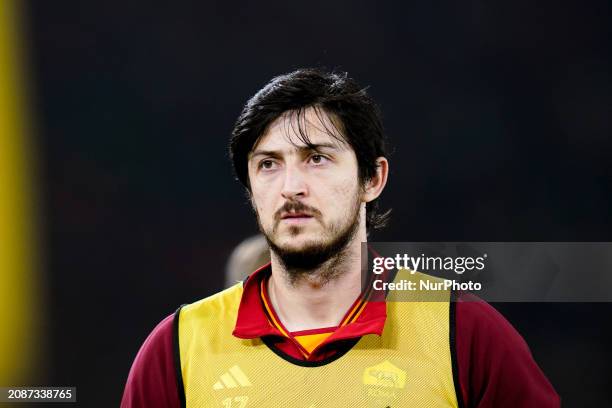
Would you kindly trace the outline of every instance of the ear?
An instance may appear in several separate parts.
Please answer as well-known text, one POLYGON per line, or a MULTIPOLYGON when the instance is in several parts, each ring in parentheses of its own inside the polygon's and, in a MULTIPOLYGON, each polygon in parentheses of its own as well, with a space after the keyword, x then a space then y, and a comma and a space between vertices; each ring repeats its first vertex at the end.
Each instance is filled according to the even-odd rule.
POLYGON ((364 202, 370 202, 374 200, 379 197, 383 190, 386 184, 388 176, 389 169, 389 165, 388 160, 384 157, 378 157, 376 160, 376 172, 374 176, 367 181, 364 186, 362 198, 364 202))

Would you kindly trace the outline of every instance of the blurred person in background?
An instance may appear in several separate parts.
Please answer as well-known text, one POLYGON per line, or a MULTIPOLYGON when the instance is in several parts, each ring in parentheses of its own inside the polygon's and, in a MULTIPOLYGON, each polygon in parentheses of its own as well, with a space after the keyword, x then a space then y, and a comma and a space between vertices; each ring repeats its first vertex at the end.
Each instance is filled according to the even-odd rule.
POLYGON ((470 302, 447 291, 445 302, 387 302, 370 299, 371 291, 361 289, 361 243, 367 241, 368 232, 385 224, 388 213, 378 213, 377 203, 390 173, 380 113, 367 91, 346 74, 314 69, 302 69, 274 78, 247 102, 234 128, 229 150, 237 177, 247 190, 261 231, 270 247, 271 262, 254 271, 248 278, 215 295, 184 306, 166 318, 151 332, 135 359, 124 390, 122 407, 400 407, 411 406, 462 407, 559 407, 559 397, 533 359, 523 339, 501 315, 485 302, 470 302))
POLYGON ((247 276, 260 267, 270 262, 270 251, 264 236, 259 234, 242 241, 232 252, 230 256, 226 267, 225 284, 226 288, 232 286, 239 282, 243 281, 247 276))

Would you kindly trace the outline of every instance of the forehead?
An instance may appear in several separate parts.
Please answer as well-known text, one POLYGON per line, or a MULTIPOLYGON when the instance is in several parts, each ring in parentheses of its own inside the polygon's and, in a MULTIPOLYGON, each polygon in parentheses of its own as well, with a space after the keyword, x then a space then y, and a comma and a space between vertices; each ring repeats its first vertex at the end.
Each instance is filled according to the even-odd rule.
POLYGON ((268 126, 260 138, 253 147, 252 151, 256 149, 269 150, 280 150, 289 151, 307 147, 310 145, 331 144, 339 150, 345 150, 350 148, 342 132, 342 127, 340 121, 321 108, 313 107, 309 107, 305 109, 288 111, 283 113, 268 126))

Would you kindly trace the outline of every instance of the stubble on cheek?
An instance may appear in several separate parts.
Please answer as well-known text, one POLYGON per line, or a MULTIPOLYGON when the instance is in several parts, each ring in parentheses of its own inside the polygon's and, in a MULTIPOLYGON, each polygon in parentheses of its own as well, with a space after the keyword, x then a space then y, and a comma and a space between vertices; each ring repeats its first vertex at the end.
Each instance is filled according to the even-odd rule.
POLYGON ((261 216, 262 212, 260 207, 256 204, 256 201, 253 195, 251 195, 250 199, 251 209, 252 207, 254 214, 255 212, 256 221, 261 232, 265 234, 267 236, 274 232, 275 227, 273 223, 271 224, 272 226, 272 231, 266 228, 266 225, 271 225, 268 223, 264 223, 264 221, 261 216))
POLYGON ((360 190, 359 184, 355 185, 355 178, 345 178, 334 188, 333 192, 333 196, 341 198, 341 200, 335 200, 336 206, 340 206, 343 208, 338 209, 343 221, 345 217, 350 216, 352 211, 359 196, 360 190))

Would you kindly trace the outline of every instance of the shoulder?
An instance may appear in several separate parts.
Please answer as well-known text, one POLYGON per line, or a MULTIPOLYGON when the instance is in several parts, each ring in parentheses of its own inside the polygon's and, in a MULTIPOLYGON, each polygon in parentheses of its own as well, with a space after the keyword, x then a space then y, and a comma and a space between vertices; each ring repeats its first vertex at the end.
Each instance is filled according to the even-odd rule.
POLYGON ((238 310, 240 304, 243 291, 242 282, 240 282, 224 290, 213 295, 200 300, 193 303, 182 306, 179 310, 180 318, 180 323, 183 324, 186 318, 196 321, 219 317, 221 313, 225 313, 238 310))
POLYGON ((125 387, 121 404, 121 408, 150 407, 180 407, 179 396, 177 389, 177 380, 174 353, 173 337, 174 321, 174 313, 163 319, 151 332, 142 345, 131 367, 125 387))
POLYGON ((474 340, 479 337, 484 337, 489 342, 494 343, 497 348, 503 347, 527 349, 527 346, 523 339, 516 330, 504 316, 488 303, 472 294, 460 293, 457 297, 455 306, 456 310, 456 327, 458 338, 460 336, 462 340, 474 340))
POLYGON ((512 325, 491 305, 473 295, 459 294, 455 303, 455 348, 459 382, 464 400, 477 407, 529 407, 533 406, 546 407, 556 407, 560 405, 559 398, 554 389, 535 361, 525 341, 512 325))
POLYGON ((213 319, 226 319, 230 310, 237 310, 240 303, 242 291, 242 282, 213 295, 190 304, 184 305, 175 312, 162 320, 150 333, 140 348, 130 370, 125 387, 121 405, 122 408, 148 407, 180 407, 179 385, 181 377, 177 374, 180 370, 179 365, 177 338, 179 323, 182 330, 196 329, 203 324, 207 324, 213 319))

